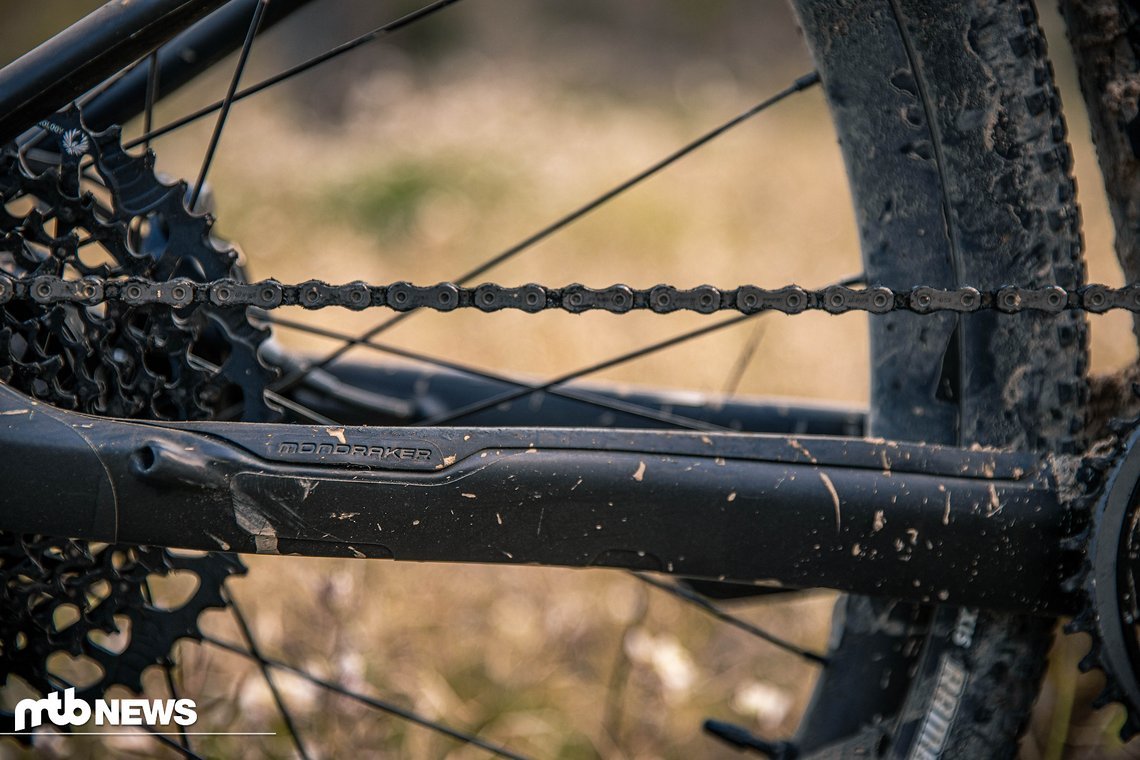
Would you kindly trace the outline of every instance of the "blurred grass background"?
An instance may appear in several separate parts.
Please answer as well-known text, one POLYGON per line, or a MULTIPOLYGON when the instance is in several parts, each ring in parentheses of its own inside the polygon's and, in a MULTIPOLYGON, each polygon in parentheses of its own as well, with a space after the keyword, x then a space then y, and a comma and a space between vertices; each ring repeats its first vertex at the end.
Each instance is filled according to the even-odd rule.
MULTIPOLYGON (((665 0, 545 2, 470 0, 279 89, 235 106, 212 173, 221 234, 242 246, 254 278, 436 282, 451 279, 762 98, 812 67, 790 12, 782 3, 665 0)), ((407 565, 378 562, 250 558, 251 574, 232 586, 267 653, 539 757, 736 757, 698 732, 705 715, 731 720, 770 737, 792 732, 815 679, 813 668, 616 572, 407 565)), ((859 270, 857 242, 841 161, 821 91, 798 95, 487 276, 503 284, 702 284, 821 285, 859 270)), ((601 379, 713 392, 725 391, 734 361, 757 339, 758 348, 732 392, 866 403, 867 367, 864 317, 770 316, 607 372, 601 379)), ((700 315, 426 314, 385 335, 388 342, 488 369, 545 378, 706 323, 700 315)), ((319 756, 479 757, 483 754, 282 676, 279 680, 311 750, 319 756)), ((284 730, 257 669, 217 650, 187 645, 181 650, 183 688, 200 701, 202 730, 284 730)), ((414 3, 321 2, 258 42, 245 81, 249 82, 413 9, 414 3)), ((1077 757, 1111 743, 1112 710, 1069 720, 1075 693, 1092 687, 1074 677, 1084 641, 1061 638, 1025 757, 1077 757)), ((1074 144, 1092 281, 1120 284, 1111 251, 1112 233, 1062 26, 1043 8, 1074 144)), ((37 5, 5 3, 0 58, 7 60, 99 4, 94 0, 41 0, 37 5)), ((744 605, 742 616, 811 648, 824 649, 832 596, 814 592, 790 602, 744 605)), ((206 120, 155 143, 161 172, 194 178, 213 122, 206 120)), ((1128 318, 1120 314, 1094 319, 1093 368, 1106 372, 1135 359, 1128 318)), ((221 96, 233 60, 158 106, 158 124, 221 96)), ((270 740, 215 739, 200 749, 218 756, 290 756, 284 734, 270 740)), ((378 315, 326 310, 302 318, 340 330, 363 330, 378 315)), ((143 737, 112 745, 122 755, 150 755, 157 745, 143 737)), ((328 343, 281 332, 278 339, 297 350, 328 351, 328 343)), ((241 637, 225 615, 210 613, 205 627, 235 641, 241 637)), ((47 747, 58 754, 100 751, 70 739, 47 747)))

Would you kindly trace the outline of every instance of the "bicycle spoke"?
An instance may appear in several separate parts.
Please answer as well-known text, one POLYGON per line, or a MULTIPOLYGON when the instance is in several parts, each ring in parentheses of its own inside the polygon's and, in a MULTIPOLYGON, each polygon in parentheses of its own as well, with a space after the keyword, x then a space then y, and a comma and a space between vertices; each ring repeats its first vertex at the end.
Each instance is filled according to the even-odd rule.
POLYGON ((135 61, 128 66, 122 69, 91 90, 87 92, 76 101, 76 104, 82 108, 100 96, 127 75, 143 64, 146 59, 144 58, 135 61))
POLYGON ((721 392, 730 397, 735 396, 741 381, 762 340, 765 330, 765 323, 757 323, 745 341, 727 377, 721 392))
MULTIPOLYGON (((151 131, 153 124, 153 112, 158 90, 159 64, 158 54, 160 49, 156 49, 149 57, 147 82, 143 120, 143 133, 147 134, 151 131)), ((145 150, 150 150, 150 141, 148 138, 143 145, 145 150)))
MULTIPOLYGON (((263 391, 266 399, 272 401, 293 412, 313 423, 323 425, 337 425, 337 422, 301 404, 267 389, 263 391)), ((199 368, 211 373, 211 376, 216 376, 220 371, 222 367, 192 354, 188 356, 188 361, 199 368)))
MULTIPOLYGON (((390 702, 361 694, 330 680, 324 679, 282 661, 264 656, 264 662, 270 667, 291 673, 319 687, 444 735, 463 743, 470 744, 498 756, 515 760, 526 760, 525 756, 521 755, 501 746, 491 743, 476 736, 450 727, 390 702)), ((224 650, 248 658, 253 658, 248 651, 238 646, 207 634, 202 637, 202 641, 224 650)))
MULTIPOLYGON (((162 664, 162 668, 167 687, 170 693, 172 699, 176 700, 180 698, 179 693, 174 679, 173 670, 175 663, 168 657, 162 664)), ((191 749, 188 736, 184 726, 177 724, 181 745, 188 750, 191 749)))
MULTIPOLYGON (((277 85, 379 38, 409 26, 460 0, 437 0, 432 3, 327 51, 235 93, 232 99, 235 103, 277 85)), ((177 130, 220 110, 225 102, 220 100, 156 129, 146 131, 143 135, 124 144, 124 148, 129 149, 177 130)))
MULTIPOLYGON (((764 335, 764 324, 760 323, 755 326, 752 333, 743 345, 726 380, 722 393, 730 397, 735 395, 745 372, 753 357, 764 335)), ((865 276, 862 272, 838 281, 834 284, 845 287, 865 286, 865 276)))
POLYGON ((322 425, 336 425, 340 423, 307 407, 297 402, 275 393, 269 391, 265 391, 265 398, 276 403, 289 410, 297 414, 312 423, 322 425))
MULTIPOLYGON (((578 401, 597 408, 620 412, 693 430, 720 431, 730 431, 730 428, 626 401, 601 397, 585 392, 567 388, 548 390, 551 395, 578 401)), ((363 347, 382 353, 393 355, 522 389, 535 389, 533 385, 499 374, 419 353, 369 339, 359 344, 363 347)), ((263 318, 275 325, 322 337, 340 340, 353 339, 345 333, 318 327, 265 313, 263 318)))
POLYGON ((238 625, 250 656, 255 660, 275 702, 299 756, 303 760, 307 760, 309 756, 297 730, 291 714, 287 708, 279 689, 273 679, 267 662, 260 652, 248 623, 237 602, 231 594, 224 591, 228 607, 238 625))
MULTIPOLYGON (((767 312, 757 312, 750 314, 743 314, 663 340, 557 377, 540 384, 509 392, 474 403, 455 411, 439 415, 416 425, 423 426, 444 425, 466 416, 539 392, 544 392, 570 381, 644 357, 765 314, 767 312)), ((845 285, 862 276, 848 277, 831 284, 845 285)))
MULTIPOLYGON (((168 655, 161 664, 166 684, 172 699, 180 699, 173 675, 174 662, 168 655)), ((149 577, 144 582, 141 589, 145 600, 148 604, 153 604, 153 594, 149 577)), ((190 750, 189 738, 183 725, 179 723, 177 727, 181 746, 187 750, 190 750)))
POLYGON ((759 312, 752 314, 745 314, 675 336, 574 371, 537 385, 509 392, 474 403, 455 411, 436 416, 416 426, 423 426, 445 425, 472 414, 540 392, 544 392, 559 385, 636 359, 723 329, 756 317, 764 312, 759 312))
POLYGON ((619 636, 614 664, 611 670, 604 703, 602 723, 603 731, 617 746, 621 744, 624 699, 633 667, 633 662, 626 648, 630 635, 644 624, 649 612, 648 593, 639 587, 633 614, 628 617, 619 636))
POLYGON ((785 651, 817 664, 824 666, 828 665, 828 658, 794 644, 729 613, 702 596, 676 584, 659 580, 642 572, 631 571, 630 574, 647 584, 699 608, 719 620, 746 632, 785 651))
MULTIPOLYGON (((453 281, 459 285, 465 285, 490 270, 528 250, 537 244, 662 171, 717 138, 791 96, 818 84, 820 80, 818 73, 812 72, 799 77, 780 91, 686 144, 648 167, 483 262, 453 281)), ((410 316, 413 312, 405 312, 389 318, 366 331, 353 341, 347 342, 318 361, 310 364, 275 385, 275 390, 287 390, 303 379, 307 371, 323 368, 339 358, 353 347, 384 332, 410 316)))
POLYGON ((717 138, 791 96, 820 82, 818 73, 812 72, 802 76, 781 91, 707 132, 638 173, 482 263, 462 275, 456 282, 462 285, 467 283, 526 250, 648 179, 717 138))
MULTIPOLYGON (((85 106, 105 92, 111 87, 146 61, 146 57, 135 61, 108 78, 95 87, 76 99, 75 104, 81 108, 85 106)), ((43 127, 38 126, 28 130, 15 141, 21 149, 37 142, 48 133, 43 127)))
POLYGON ((193 211, 203 186, 214 156, 247 61, 258 29, 268 6, 269 0, 259 0, 256 6, 226 94, 221 104, 219 113, 200 171, 189 200, 188 207, 193 211))

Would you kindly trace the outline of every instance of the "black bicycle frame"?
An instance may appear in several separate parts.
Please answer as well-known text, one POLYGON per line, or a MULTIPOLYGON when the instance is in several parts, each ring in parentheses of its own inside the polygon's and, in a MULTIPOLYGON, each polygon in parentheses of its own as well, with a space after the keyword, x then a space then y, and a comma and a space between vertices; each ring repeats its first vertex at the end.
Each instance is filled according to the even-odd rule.
MULTIPOLYGON (((57 534, 63 525, 73 538, 215 550, 496 563, 621 567, 702 578, 831 588, 929 603, 947 602, 1048 614, 1071 612, 1073 601, 1060 584, 1069 571, 1061 540, 1074 529, 1049 464, 1029 455, 834 437, 539 427, 576 416, 578 407, 512 420, 523 427, 413 428, 221 423, 153 423, 93 417, 53 408, 0 384, 0 478, 5 485, 0 530, 57 534)), ((217 25, 184 31, 223 0, 115 0, 0 72, 0 141, 9 140, 181 32, 182 36, 158 59, 169 76, 165 94, 237 45, 246 14, 232 10, 252 0, 236 0, 204 23, 217 25), (188 66, 176 53, 179 44, 213 45, 188 66)), ((737 405, 728 419, 688 410, 699 421, 764 429, 859 433, 862 417, 848 412, 775 413, 783 427, 748 405, 737 405)), ((92 103, 99 120, 122 120, 143 109, 144 76, 127 75, 92 103)), ((314 383, 345 382, 362 371, 341 366, 334 374, 315 374, 295 393, 313 393, 314 383)), ((478 380, 451 376, 452 393, 486 395, 478 380)), ((371 383, 373 406, 399 418, 401 407, 380 403, 386 388, 371 383)), ((278 0, 285 15, 308 0, 278 0)), ((368 418, 370 398, 362 392, 356 412, 368 418)), ((400 380, 387 388, 398 398, 400 380)))
POLYGON ((182 28, 224 4, 225 0, 149 0, 145 2, 116 0, 107 4, 10 64, 0 74, 0 143, 16 139, 21 130, 37 123, 168 40, 182 28))
MULTIPOLYGON (((163 95, 168 95, 241 46, 253 9, 260 0, 113 0, 0 70, 0 144, 15 139, 21 131, 49 116, 160 47, 158 76, 163 95)), ((115 82, 84 108, 90 127, 97 129, 129 120, 144 110, 148 71, 140 67, 115 82)), ((262 33, 313 0, 273 0, 260 27, 262 33)))
POLYGON ((1048 466, 1028 455, 840 438, 543 428, 390 428, 231 423, 146 423, 92 417, 55 409, 0 385, 0 477, 6 485, 2 530, 54 534, 65 524, 73 538, 247 552, 496 563, 622 567, 712 579, 819 586, 928 602, 942 601, 1055 614, 1069 608, 1059 585, 1065 573, 1060 547, 1067 514, 1048 466))

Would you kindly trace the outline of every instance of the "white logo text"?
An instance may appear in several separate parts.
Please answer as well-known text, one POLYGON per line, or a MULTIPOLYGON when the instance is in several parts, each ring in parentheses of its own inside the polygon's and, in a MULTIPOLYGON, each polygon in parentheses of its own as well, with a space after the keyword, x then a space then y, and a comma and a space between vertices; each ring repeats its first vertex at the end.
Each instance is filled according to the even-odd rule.
POLYGON ((183 727, 192 725, 197 721, 196 704, 192 699, 126 699, 94 700, 90 703, 75 697, 75 688, 68 688, 61 697, 60 692, 53 692, 41 699, 26 698, 17 703, 15 711, 15 730, 20 731, 42 725, 45 717, 53 724, 60 727, 84 725, 94 718, 96 726, 150 726, 167 725, 172 722, 183 727))

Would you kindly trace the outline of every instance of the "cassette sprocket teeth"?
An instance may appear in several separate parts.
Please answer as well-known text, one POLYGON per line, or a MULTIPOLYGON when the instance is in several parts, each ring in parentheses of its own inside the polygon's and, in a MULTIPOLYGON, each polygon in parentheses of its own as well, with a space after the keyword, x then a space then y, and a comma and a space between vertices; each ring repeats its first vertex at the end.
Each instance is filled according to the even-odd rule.
MULTIPOLYGON (((264 400, 263 390, 278 374, 259 354, 269 331, 251 322, 244 309, 219 309, 206 302, 178 308, 156 305, 14 302, 0 304, 0 380, 46 403, 93 414, 149 419, 206 420, 235 405, 247 421, 274 421, 280 414, 264 400)), ((117 127, 96 134, 85 127, 80 112, 73 108, 42 124, 49 146, 22 153, 14 146, 0 147, 0 273, 10 277, 47 276, 74 283, 85 277, 136 277, 163 282, 177 277, 202 282, 221 278, 242 279, 235 250, 211 235, 212 217, 186 209, 186 183, 165 184, 155 174, 153 152, 132 156, 122 148, 117 127)), ((237 556, 220 554, 192 556, 159 548, 110 546, 54 538, 0 534, 0 684, 15 675, 41 693, 60 687, 61 677, 49 661, 60 652, 96 662, 101 675, 76 690, 85 700, 99 697, 114 684, 141 691, 144 670, 169 661, 177 640, 201 637, 197 619, 204 610, 224 606, 223 583, 246 570, 237 556), (198 586, 176 609, 166 609, 151 598, 149 580, 176 572, 195 575, 198 586), (73 609, 74 622, 61 626, 58 614, 64 606, 73 609), (106 636, 119 636, 121 651, 111 652, 104 645, 106 636)))

